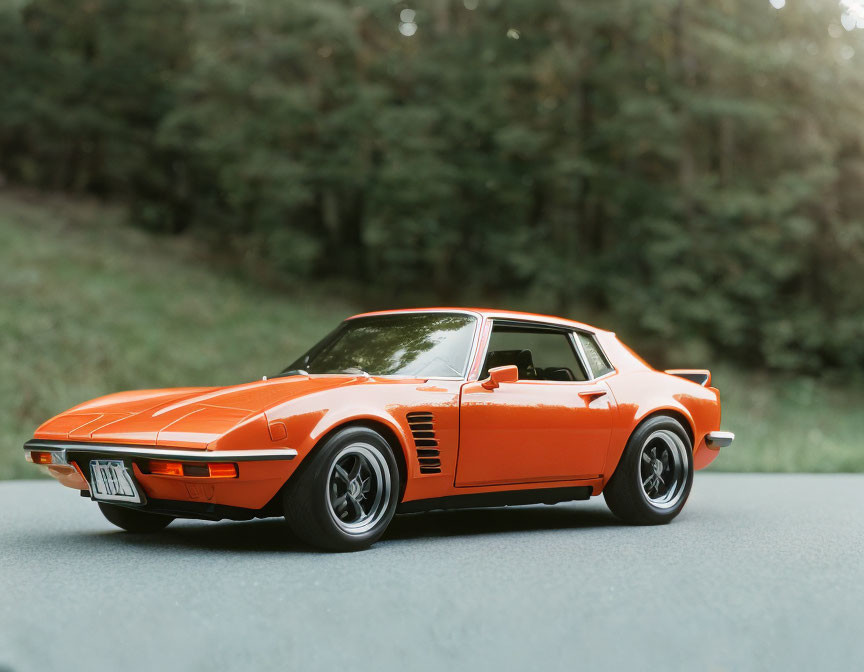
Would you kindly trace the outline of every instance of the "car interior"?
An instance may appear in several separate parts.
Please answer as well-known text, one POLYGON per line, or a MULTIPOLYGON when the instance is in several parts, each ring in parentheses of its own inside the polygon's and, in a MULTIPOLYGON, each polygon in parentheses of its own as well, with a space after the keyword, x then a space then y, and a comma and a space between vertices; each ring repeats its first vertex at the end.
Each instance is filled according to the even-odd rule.
POLYGON ((583 381, 587 378, 566 334, 560 331, 525 329, 496 326, 493 330, 486 358, 480 378, 487 378, 489 369, 513 364, 517 367, 519 380, 576 381, 583 381))
POLYGON ((520 380, 544 380, 573 381, 577 380, 570 368, 565 366, 535 367, 532 352, 526 348, 521 350, 500 350, 488 352, 482 377, 487 377, 489 369, 502 366, 517 365, 520 380))

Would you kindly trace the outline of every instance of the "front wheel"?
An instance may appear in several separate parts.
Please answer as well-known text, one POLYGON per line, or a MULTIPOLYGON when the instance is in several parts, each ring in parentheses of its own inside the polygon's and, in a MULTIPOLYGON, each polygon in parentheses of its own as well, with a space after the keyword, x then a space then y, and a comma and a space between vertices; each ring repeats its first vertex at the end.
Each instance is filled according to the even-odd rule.
POLYGON ((646 421, 636 429, 628 442, 614 474, 604 489, 604 497, 610 509, 616 517, 630 524, 647 525, 668 523, 682 510, 691 490, 694 470, 690 439, 679 422, 669 416, 656 416, 646 421))
POLYGON ((169 525, 175 519, 170 516, 158 514, 136 509, 99 502, 98 506, 107 520, 118 527, 133 533, 151 533, 160 531, 169 525))
POLYGON ((383 534, 394 515, 400 490, 399 471, 390 445, 379 433, 364 427, 350 427, 335 434, 309 458, 311 463, 302 465, 300 473, 294 475, 286 488, 283 500, 285 518, 296 535, 311 545, 334 551, 353 551, 367 548, 383 534))

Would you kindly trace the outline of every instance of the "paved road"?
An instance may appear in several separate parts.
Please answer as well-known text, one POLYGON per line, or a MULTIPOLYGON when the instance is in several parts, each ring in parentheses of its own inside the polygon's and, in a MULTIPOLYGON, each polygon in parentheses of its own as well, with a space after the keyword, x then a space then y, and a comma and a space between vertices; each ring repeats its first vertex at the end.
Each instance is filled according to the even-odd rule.
POLYGON ((812 476, 699 474, 685 512, 668 527, 630 528, 617 525, 600 499, 570 504, 399 516, 387 536, 370 551, 347 555, 316 554, 287 536, 280 520, 233 523, 178 522, 157 537, 132 536, 111 528, 92 503, 52 482, 0 482, 0 670, 197 670, 466 670, 662 669, 667 670, 853 670, 864 666, 864 475, 812 476))

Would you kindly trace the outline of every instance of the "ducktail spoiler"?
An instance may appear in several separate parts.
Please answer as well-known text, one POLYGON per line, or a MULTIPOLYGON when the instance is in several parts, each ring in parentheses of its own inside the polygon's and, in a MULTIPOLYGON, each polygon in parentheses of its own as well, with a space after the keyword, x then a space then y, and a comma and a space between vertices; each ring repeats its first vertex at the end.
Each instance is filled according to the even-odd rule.
POLYGON ((710 385, 711 381, 711 373, 709 370, 697 369, 670 369, 665 371, 665 373, 686 379, 706 387, 710 385))

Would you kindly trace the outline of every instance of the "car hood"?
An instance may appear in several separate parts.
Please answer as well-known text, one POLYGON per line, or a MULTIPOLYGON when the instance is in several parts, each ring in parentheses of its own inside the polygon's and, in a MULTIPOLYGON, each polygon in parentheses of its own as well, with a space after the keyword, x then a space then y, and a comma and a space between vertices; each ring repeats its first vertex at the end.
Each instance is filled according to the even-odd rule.
POLYGON ((76 406, 44 423, 35 433, 35 438, 42 439, 144 445, 203 449, 223 435, 243 424, 252 421, 270 407, 297 397, 344 385, 361 382, 356 376, 293 376, 218 388, 181 388, 124 392, 105 396, 76 406))

